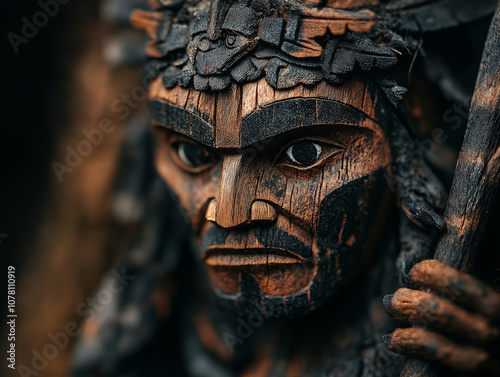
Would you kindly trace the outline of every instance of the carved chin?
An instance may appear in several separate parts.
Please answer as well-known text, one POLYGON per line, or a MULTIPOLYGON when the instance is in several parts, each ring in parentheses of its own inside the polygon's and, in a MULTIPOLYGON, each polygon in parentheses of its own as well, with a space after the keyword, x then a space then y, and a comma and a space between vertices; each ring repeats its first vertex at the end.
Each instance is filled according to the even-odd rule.
POLYGON ((266 249, 256 249, 250 251, 246 250, 245 254, 217 250, 204 259, 205 264, 208 270, 211 279, 218 289, 229 295, 236 295, 240 290, 240 285, 242 274, 247 273, 255 279, 259 286, 261 293, 270 296, 287 296, 295 294, 301 291, 309 285, 315 273, 315 269, 313 263, 284 250, 266 249))

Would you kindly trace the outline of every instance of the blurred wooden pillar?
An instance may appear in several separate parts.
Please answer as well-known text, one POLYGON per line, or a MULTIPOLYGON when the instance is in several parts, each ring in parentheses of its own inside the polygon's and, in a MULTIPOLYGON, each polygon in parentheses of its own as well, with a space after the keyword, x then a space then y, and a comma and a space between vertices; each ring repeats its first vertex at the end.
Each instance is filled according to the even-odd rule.
MULTIPOLYGON (((60 53, 56 64, 60 65, 59 83, 53 88, 53 118, 62 132, 54 160, 65 165, 67 146, 75 150, 80 142, 87 139, 82 130, 92 131, 99 128, 99 122, 108 116, 115 126, 112 132, 103 135, 103 140, 69 173, 62 173, 63 179, 60 183, 51 165, 47 166, 51 180, 39 228, 34 234, 30 261, 26 262, 25 272, 18 284, 17 367, 23 365, 32 369, 33 350, 42 353, 45 345, 53 342, 49 337, 50 333, 64 332, 66 324, 71 321, 79 323, 84 318, 77 314, 77 307, 93 294, 100 279, 124 245, 111 219, 111 207, 112 193, 123 126, 145 103, 140 103, 135 109, 129 106, 130 115, 121 121, 111 107, 113 102, 121 99, 122 94, 129 95, 140 79, 140 69, 115 69, 104 63, 102 55, 104 35, 114 26, 99 19, 98 0, 73 2, 61 7, 59 17, 65 17, 57 42, 60 53)), ((70 342, 37 376, 57 377, 69 375, 71 348, 70 342)))

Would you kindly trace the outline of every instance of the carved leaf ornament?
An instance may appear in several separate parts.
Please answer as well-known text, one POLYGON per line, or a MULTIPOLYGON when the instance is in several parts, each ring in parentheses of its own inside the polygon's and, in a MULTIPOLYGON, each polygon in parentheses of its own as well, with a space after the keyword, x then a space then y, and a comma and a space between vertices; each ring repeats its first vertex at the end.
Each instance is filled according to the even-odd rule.
POLYGON ((256 80, 263 76, 274 89, 285 89, 301 84, 315 84, 322 80, 332 83, 341 83, 346 76, 356 71, 386 70, 398 63, 398 55, 413 54, 418 48, 418 36, 423 33, 451 27, 479 18, 492 12, 495 5, 495 0, 484 0, 474 3, 458 0, 451 7, 448 1, 405 0, 373 5, 374 1, 364 1, 366 7, 341 9, 325 6, 321 7, 295 0, 269 0, 237 1, 223 0, 203 1, 155 0, 155 11, 136 10, 132 15, 133 26, 146 32, 152 40, 146 47, 146 53, 152 59, 147 66, 148 74, 152 79, 161 74, 165 87, 171 88, 178 84, 184 88, 193 87, 197 90, 221 90, 229 86, 231 82, 242 83, 256 80))

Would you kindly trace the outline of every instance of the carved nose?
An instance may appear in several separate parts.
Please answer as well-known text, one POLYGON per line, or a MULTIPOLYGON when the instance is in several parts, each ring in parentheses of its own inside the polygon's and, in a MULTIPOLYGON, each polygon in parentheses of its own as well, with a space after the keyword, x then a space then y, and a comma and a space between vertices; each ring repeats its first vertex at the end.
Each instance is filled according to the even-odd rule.
POLYGON ((274 222, 277 217, 277 212, 273 206, 268 203, 258 200, 253 202, 251 208, 251 215, 250 213, 251 222, 274 222))
POLYGON ((259 173, 255 167, 248 161, 244 161, 243 155, 233 155, 224 157, 221 175, 216 197, 209 203, 206 214, 206 219, 216 223, 220 226, 226 228, 234 228, 249 224, 253 222, 272 222, 276 220, 277 216, 276 209, 270 204, 256 197, 257 187, 259 180, 259 173))
POLYGON ((225 213, 218 217, 217 210, 218 208, 216 199, 213 199, 208 206, 206 214, 206 219, 226 228, 231 228, 253 223, 271 223, 277 220, 277 210, 270 204, 260 200, 257 200, 252 203, 250 208, 249 215, 244 218, 243 217, 237 218, 227 218, 227 214, 225 213))

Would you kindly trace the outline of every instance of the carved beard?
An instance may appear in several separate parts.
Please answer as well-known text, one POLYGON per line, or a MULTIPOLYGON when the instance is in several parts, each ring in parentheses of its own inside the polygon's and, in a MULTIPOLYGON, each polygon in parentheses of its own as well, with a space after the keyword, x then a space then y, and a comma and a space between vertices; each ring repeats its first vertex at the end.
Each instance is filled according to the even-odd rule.
POLYGON ((207 261, 217 255, 219 261, 235 257, 227 254, 223 251, 242 244, 259 245, 255 248, 245 249, 245 255, 230 266, 205 265, 214 284, 216 296, 225 310, 246 315, 259 313, 268 318, 290 317, 305 314, 322 305, 332 296, 345 278, 359 262, 362 257, 364 247, 370 242, 370 231, 380 213, 383 196, 387 188, 383 168, 371 174, 348 183, 328 194, 320 203, 318 221, 309 240, 309 245, 291 233, 299 227, 289 222, 285 231, 279 221, 269 226, 254 227, 248 230, 229 230, 216 225, 211 225, 202 237, 197 260, 203 259, 207 261), (272 250, 279 255, 268 255, 266 264, 264 250, 272 250), (289 255, 285 251, 292 252, 296 259, 289 255), (259 258, 263 264, 256 264, 259 258))

